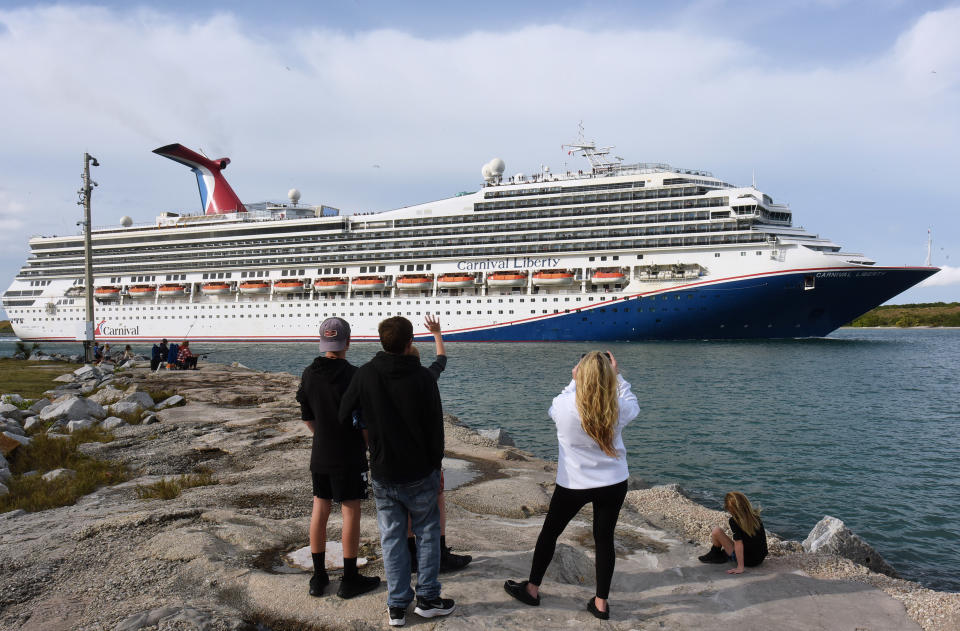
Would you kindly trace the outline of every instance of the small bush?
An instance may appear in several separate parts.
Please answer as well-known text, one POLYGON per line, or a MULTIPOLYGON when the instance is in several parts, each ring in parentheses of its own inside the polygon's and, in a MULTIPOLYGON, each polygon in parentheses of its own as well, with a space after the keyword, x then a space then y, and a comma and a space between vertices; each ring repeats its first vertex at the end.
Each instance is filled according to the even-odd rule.
POLYGON ((167 500, 176 498, 181 494, 182 490, 196 487, 213 485, 219 482, 214 478, 211 470, 204 467, 198 467, 193 474, 185 474, 175 478, 164 478, 149 485, 137 485, 135 491, 139 499, 160 499, 167 500))
POLYGON ((119 463, 97 460, 78 451, 76 446, 85 442, 108 442, 114 439, 112 435, 97 426, 83 430, 78 430, 65 439, 52 438, 43 433, 35 434, 30 445, 19 447, 10 457, 11 471, 14 476, 7 485, 11 493, 0 498, 0 512, 22 509, 32 512, 75 503, 77 499, 103 486, 115 484, 129 479, 126 468, 119 463), (58 468, 66 468, 76 471, 76 478, 48 482, 42 479, 42 474, 58 468), (22 474, 28 471, 37 471, 41 474, 23 479, 22 474))

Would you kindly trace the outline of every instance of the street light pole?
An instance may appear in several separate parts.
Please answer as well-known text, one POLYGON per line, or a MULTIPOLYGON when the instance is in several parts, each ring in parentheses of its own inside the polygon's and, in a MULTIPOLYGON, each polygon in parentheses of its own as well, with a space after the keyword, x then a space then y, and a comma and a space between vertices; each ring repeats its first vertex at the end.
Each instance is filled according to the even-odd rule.
POLYGON ((90 166, 99 167, 98 161, 88 153, 84 153, 83 187, 80 192, 81 199, 80 203, 84 208, 84 251, 85 273, 85 300, 86 304, 84 342, 84 362, 89 363, 93 361, 93 347, 95 340, 94 328, 93 277, 91 223, 91 202, 92 188, 98 184, 90 179, 90 166))

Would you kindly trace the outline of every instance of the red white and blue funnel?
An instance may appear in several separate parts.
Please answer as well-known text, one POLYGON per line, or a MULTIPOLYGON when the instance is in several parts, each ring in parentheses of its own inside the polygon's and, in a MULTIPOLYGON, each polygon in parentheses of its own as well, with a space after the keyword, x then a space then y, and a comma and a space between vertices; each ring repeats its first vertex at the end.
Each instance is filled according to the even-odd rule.
POLYGON ((161 155, 189 167, 196 176, 200 195, 205 214, 209 215, 222 214, 247 211, 245 207, 221 173, 230 162, 230 158, 223 158, 216 160, 211 160, 179 144, 171 144, 154 150, 154 153, 161 155))

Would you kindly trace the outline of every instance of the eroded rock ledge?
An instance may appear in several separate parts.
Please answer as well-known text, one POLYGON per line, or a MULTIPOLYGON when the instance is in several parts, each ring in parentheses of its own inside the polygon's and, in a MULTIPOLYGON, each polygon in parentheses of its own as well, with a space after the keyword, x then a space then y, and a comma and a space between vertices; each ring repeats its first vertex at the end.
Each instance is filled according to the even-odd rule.
MULTIPOLYGON (((310 439, 293 398, 298 378, 206 364, 201 371, 151 373, 139 368, 114 377, 112 387, 175 391, 186 398, 187 405, 161 410, 155 424, 118 426, 113 443, 84 445, 91 456, 124 462, 133 472, 132 480, 84 497, 76 505, 30 514, 0 515, 0 628, 51 631, 77 629, 132 631, 143 629, 361 629, 386 627, 385 588, 348 602, 331 595, 312 599, 307 593, 307 574, 283 564, 283 553, 306 545, 311 498, 308 471, 310 439), (213 472, 218 484, 188 489, 173 500, 138 500, 135 487, 166 477, 190 473, 200 467, 213 472)), ((960 627, 958 595, 933 592, 830 555, 804 553, 798 543, 771 538, 772 557, 761 567, 737 577, 696 561, 713 524, 724 524, 723 515, 693 503, 672 487, 630 491, 617 531, 618 563, 611 596, 612 616, 607 629, 754 629, 791 628, 950 629, 960 627)), ((543 605, 537 609, 523 607, 502 593, 504 579, 525 577, 554 480, 555 465, 477 434, 450 416, 447 424, 448 492, 448 544, 474 555, 474 563, 459 573, 441 576, 445 595, 455 598, 459 607, 451 617, 424 621, 410 612, 407 624, 453 629, 566 628, 598 624, 583 608, 593 589, 592 544, 588 509, 568 527, 543 586, 543 605)), ((371 560, 363 572, 383 574, 373 504, 363 503, 361 551, 371 560)), ((339 539, 339 513, 330 522, 329 539, 339 539)))

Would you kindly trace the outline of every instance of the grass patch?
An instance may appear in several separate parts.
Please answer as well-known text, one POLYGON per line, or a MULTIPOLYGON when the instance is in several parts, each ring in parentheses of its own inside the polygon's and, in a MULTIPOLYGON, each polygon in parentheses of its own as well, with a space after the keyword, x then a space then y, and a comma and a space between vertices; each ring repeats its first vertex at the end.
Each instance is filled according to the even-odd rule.
POLYGON ((139 499, 161 499, 166 500, 173 499, 179 496, 183 490, 196 487, 213 485, 218 483, 210 469, 203 467, 198 467, 193 474, 185 474, 175 478, 164 478, 149 485, 136 485, 136 494, 139 499))
POLYGON ((44 392, 51 389, 58 384, 52 380, 61 375, 74 370, 81 365, 63 362, 49 361, 35 361, 17 360, 4 356, 0 361, 0 391, 7 393, 17 393, 27 399, 37 399, 42 397, 44 392))
POLYGON ((52 438, 43 433, 35 435, 30 445, 17 448, 9 459, 14 477, 7 483, 10 493, 0 498, 0 513, 21 508, 31 512, 73 504, 81 497, 103 486, 116 484, 129 478, 126 468, 119 463, 97 460, 78 451, 78 445, 87 442, 108 442, 113 440, 113 435, 96 426, 83 430, 78 430, 65 439, 52 438), (48 482, 42 479, 42 474, 57 468, 66 468, 76 471, 76 478, 48 482), (29 471, 38 471, 39 475, 23 479, 22 474, 29 471))
POLYGON ((153 400, 155 404, 163 401, 179 393, 172 390, 148 390, 146 394, 149 394, 153 400))

